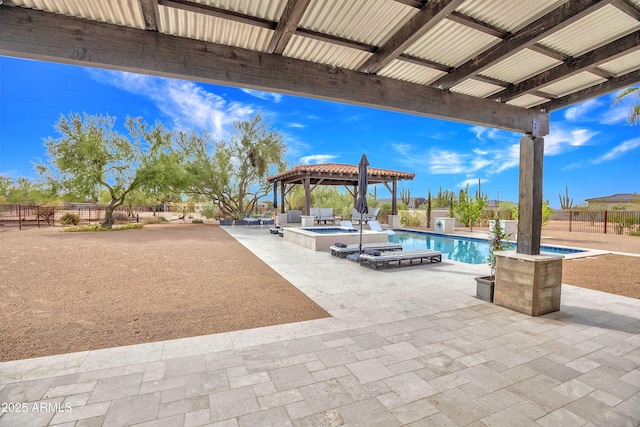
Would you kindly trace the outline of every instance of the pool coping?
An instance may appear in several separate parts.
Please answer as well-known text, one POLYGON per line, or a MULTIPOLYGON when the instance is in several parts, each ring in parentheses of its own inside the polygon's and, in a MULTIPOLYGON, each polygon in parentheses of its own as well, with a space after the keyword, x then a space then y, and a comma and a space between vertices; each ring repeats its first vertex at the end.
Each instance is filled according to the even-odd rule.
MULTIPOLYGON (((554 253, 553 255, 561 256, 564 259, 576 259, 588 257, 612 254, 612 251, 601 250, 561 245, 555 245, 541 244, 541 248, 548 247, 563 249, 573 250, 582 252, 558 253, 554 253)), ((462 233, 456 234, 438 233, 426 230, 419 230, 404 228, 394 228, 393 231, 398 232, 414 232, 416 233, 440 236, 456 238, 462 238, 467 240, 476 241, 487 242, 488 238, 467 235, 462 233)), ((514 240, 508 240, 507 242, 515 245, 518 242, 514 240)))

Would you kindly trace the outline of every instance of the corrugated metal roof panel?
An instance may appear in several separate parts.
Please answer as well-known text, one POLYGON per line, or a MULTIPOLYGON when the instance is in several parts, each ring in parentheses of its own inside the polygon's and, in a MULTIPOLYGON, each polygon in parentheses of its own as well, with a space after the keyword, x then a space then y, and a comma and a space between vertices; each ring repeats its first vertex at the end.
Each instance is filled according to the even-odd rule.
POLYGON ((285 56, 324 64, 347 69, 356 69, 369 58, 372 54, 368 52, 332 44, 317 40, 295 35, 293 35, 283 54, 285 56))
POLYGON ((273 33, 271 30, 215 17, 186 11, 174 8, 159 6, 159 12, 162 31, 168 34, 249 49, 263 52, 267 47, 273 33))
POLYGON ((501 0, 467 0, 455 10, 479 21, 512 33, 518 30, 539 18, 545 13, 559 6, 568 0, 511 0, 507 1, 501 0))
POLYGON ((390 64, 383 68, 378 74, 382 76, 415 83, 428 85, 447 73, 435 69, 404 61, 398 60, 393 60, 390 64))
POLYGON ((565 79, 556 82, 541 88, 540 91, 546 93, 559 97, 606 81, 606 79, 586 71, 577 74, 565 79))
POLYGON ((111 0, 107 2, 102 0, 12 0, 13 5, 62 14, 70 16, 75 16, 98 21, 142 29, 145 27, 141 9, 138 1, 134 0, 111 0))
POLYGON ((387 40, 399 26, 406 22, 420 10, 395 1, 383 0, 312 0, 300 23, 300 27, 375 46, 379 46, 387 40), (375 21, 377 25, 370 24, 375 21))
POLYGON ((444 19, 431 30, 424 35, 405 51, 404 53, 420 58, 426 59, 432 61, 452 67, 456 67, 464 63, 468 60, 500 41, 499 38, 483 33, 463 25, 444 19))
POLYGON ((612 5, 607 5, 559 31, 541 40, 540 44, 567 55, 575 57, 599 47, 633 31, 640 29, 640 22, 636 20, 612 5))
POLYGON ((507 104, 525 108, 530 108, 543 103, 549 101, 549 99, 530 94, 526 94, 524 95, 509 101, 507 104))
POLYGON ((634 52, 611 61, 603 64, 598 67, 616 76, 623 75, 636 70, 640 69, 640 50, 634 52))
POLYGON ((271 0, 267 1, 245 0, 191 0, 191 1, 202 4, 213 6, 218 8, 261 18, 277 22, 280 18, 288 0, 271 0))
POLYGON ((527 49, 525 49, 496 64, 481 73, 482 75, 506 82, 516 83, 538 74, 562 63, 562 61, 555 59, 543 54, 527 49))
POLYGON ((500 86, 484 82, 473 79, 468 79, 451 88, 451 91, 477 97, 486 97, 498 92, 504 88, 500 86))

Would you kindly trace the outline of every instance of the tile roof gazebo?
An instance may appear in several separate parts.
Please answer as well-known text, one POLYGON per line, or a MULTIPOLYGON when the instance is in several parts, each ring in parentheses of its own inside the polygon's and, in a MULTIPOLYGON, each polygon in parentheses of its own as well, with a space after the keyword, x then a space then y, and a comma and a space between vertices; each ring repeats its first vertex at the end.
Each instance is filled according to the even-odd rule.
MULTIPOLYGON (((281 210, 284 214, 284 202, 286 193, 297 184, 303 184, 305 191, 305 215, 310 215, 310 193, 317 185, 344 185, 354 198, 354 205, 357 195, 358 171, 358 165, 334 164, 327 164, 299 165, 292 169, 268 177, 268 181, 275 184, 280 183, 281 210), (289 189, 286 188, 289 183, 289 189)), ((368 167, 368 181, 370 185, 384 184, 392 195, 392 214, 397 215, 397 181, 402 180, 414 180, 415 174, 411 173, 368 167)))

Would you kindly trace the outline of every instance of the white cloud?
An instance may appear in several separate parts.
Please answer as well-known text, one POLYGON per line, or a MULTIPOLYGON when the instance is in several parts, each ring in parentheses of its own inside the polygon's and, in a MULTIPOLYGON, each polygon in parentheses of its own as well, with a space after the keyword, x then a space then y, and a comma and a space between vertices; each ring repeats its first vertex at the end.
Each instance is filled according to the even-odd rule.
POLYGON ((558 127, 554 127, 549 135, 545 137, 544 145, 545 151, 545 155, 550 156, 560 154, 569 150, 573 147, 579 147, 587 144, 597 133, 591 130, 582 128, 568 130, 558 127))
POLYGON ((591 160, 591 164, 598 164, 617 159, 622 156, 626 153, 640 147, 640 138, 637 138, 629 140, 623 142, 598 158, 591 160))
POLYGON ((601 103, 597 99, 593 99, 581 103, 567 109, 564 115, 565 119, 569 121, 576 121, 587 120, 591 118, 588 114, 601 105, 601 103))
MULTIPOLYGON (((478 186, 478 182, 480 178, 475 177, 477 178, 468 178, 457 184, 457 188, 464 189, 469 185, 470 189, 478 186)), ((482 179, 481 182, 483 184, 491 181, 487 179, 482 179)))
POLYGON ((281 94, 263 91, 248 89, 240 89, 244 92, 250 95, 263 100, 267 101, 271 100, 276 103, 280 102, 282 98, 281 94))
POLYGON ((458 153, 442 150, 430 150, 429 155, 430 162, 429 169, 430 173, 437 174, 453 174, 468 172, 464 159, 464 155, 458 153))
POLYGON ((629 106, 617 105, 605 111, 602 116, 600 122, 602 124, 612 124, 623 123, 628 119, 630 108, 629 106))
POLYGON ((411 152, 412 147, 410 144, 402 143, 392 143, 392 148, 399 154, 403 156, 409 156, 410 150, 411 152))
POLYGON ((175 128, 194 128, 207 131, 216 139, 226 138, 230 132, 234 121, 243 120, 254 113, 254 109, 248 105, 236 102, 227 102, 223 97, 207 91, 201 87, 191 82, 172 79, 166 79, 155 77, 115 71, 91 70, 90 74, 97 81, 111 85, 131 93, 146 97, 153 101, 164 114, 173 120, 175 128))
POLYGON ((318 154, 316 155, 311 155, 300 158, 300 164, 306 165, 311 164, 330 163, 339 156, 334 155, 322 154, 318 154))
POLYGON ((292 123, 287 123, 286 127, 287 126, 291 128, 296 128, 301 129, 305 128, 305 125, 301 124, 302 123, 290 122, 292 123))

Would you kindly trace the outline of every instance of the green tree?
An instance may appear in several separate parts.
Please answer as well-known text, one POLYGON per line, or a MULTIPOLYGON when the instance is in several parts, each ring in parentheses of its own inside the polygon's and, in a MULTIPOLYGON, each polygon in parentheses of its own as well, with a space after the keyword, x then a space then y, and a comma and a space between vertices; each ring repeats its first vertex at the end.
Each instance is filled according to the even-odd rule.
POLYGON ((283 159, 286 149, 282 134, 268 128, 261 115, 257 114, 252 119, 234 122, 235 132, 228 141, 212 142, 209 136, 182 132, 179 136, 179 144, 185 152, 190 154, 185 169, 185 191, 189 194, 205 196, 220 208, 223 215, 238 218, 243 218, 255 210, 260 199, 266 197, 273 189, 266 179, 270 173, 284 170, 286 165, 283 159))
POLYGON ((627 119, 628 123, 632 125, 636 124, 640 124, 640 87, 631 87, 633 88, 628 88, 620 92, 613 101, 613 105, 617 105, 625 100, 631 100, 633 104, 630 111, 627 119))
POLYGON ((465 189, 460 191, 458 201, 454 208, 457 220, 469 227, 471 231, 473 231, 473 227, 480 218, 487 205, 487 196, 480 196, 477 192, 475 196, 469 196, 469 185, 467 185, 465 189))
POLYGON ((107 191, 109 200, 105 212, 105 219, 102 225, 109 228, 114 224, 113 211, 124 203, 128 195, 136 189, 153 189, 157 191, 168 184, 173 175, 166 173, 172 163, 176 164, 176 152, 171 151, 171 135, 160 123, 150 128, 139 118, 126 118, 125 126, 129 134, 127 137, 114 130, 115 118, 107 115, 69 114, 68 118, 62 115, 56 125, 56 129, 61 136, 57 139, 49 138, 45 141, 49 161, 49 165, 41 164, 36 166, 40 174, 45 178, 51 189, 72 193, 80 197, 98 200, 103 189, 107 191))

